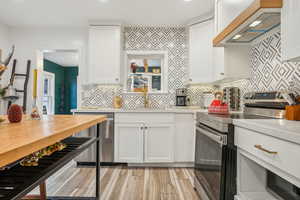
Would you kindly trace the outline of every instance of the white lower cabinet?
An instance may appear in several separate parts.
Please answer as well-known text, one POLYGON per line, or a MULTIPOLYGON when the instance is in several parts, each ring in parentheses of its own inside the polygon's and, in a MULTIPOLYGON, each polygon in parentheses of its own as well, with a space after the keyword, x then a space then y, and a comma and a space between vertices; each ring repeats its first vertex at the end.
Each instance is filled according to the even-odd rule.
POLYGON ((142 130, 144 125, 140 123, 129 123, 125 124, 116 124, 115 127, 115 161, 118 162, 138 163, 142 163, 143 161, 143 150, 144 136, 143 130, 142 130))
POLYGON ((190 112, 189 114, 161 113, 116 113, 115 116, 115 162, 136 163, 181 163, 194 162, 195 140, 194 115, 190 112))
POLYGON ((300 144, 295 143, 266 134, 263 132, 258 132, 254 126, 252 131, 249 127, 241 127, 235 126, 235 143, 238 148, 237 157, 237 194, 235 198, 237 200, 275 200, 282 199, 275 196, 266 188, 267 184, 267 170, 277 175, 298 187, 300 187, 300 175, 299 166, 300 154, 299 156, 300 148, 300 144))
POLYGON ((185 113, 187 114, 176 114, 175 119, 175 146, 174 150, 175 156, 175 162, 194 162, 195 158, 195 119, 194 114, 190 113, 185 113))
POLYGON ((174 129, 173 124, 156 124, 136 123, 126 123, 122 124, 115 124, 115 162, 138 163, 161 163, 174 162, 174 129))
POLYGON ((174 125, 172 124, 153 124, 149 125, 146 125, 145 131, 144 142, 144 162, 151 163, 155 163, 174 162, 174 125))

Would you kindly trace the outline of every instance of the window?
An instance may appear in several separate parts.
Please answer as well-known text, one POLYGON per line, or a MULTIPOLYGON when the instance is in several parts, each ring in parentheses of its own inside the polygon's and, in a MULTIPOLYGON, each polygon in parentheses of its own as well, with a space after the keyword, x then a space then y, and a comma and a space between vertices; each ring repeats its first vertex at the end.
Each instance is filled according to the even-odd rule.
POLYGON ((135 51, 131 51, 126 53, 126 71, 127 71, 125 80, 126 80, 125 88, 127 92, 132 92, 136 93, 141 92, 160 93, 167 92, 167 52, 149 51, 140 51, 142 52, 135 51))

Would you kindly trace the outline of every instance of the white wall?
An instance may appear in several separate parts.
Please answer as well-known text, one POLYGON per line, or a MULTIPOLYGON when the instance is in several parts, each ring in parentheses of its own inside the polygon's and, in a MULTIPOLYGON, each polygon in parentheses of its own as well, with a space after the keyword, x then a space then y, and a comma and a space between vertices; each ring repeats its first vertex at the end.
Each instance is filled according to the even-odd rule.
MULTIPOLYGON (((3 57, 7 56, 10 47, 9 46, 10 42, 9 31, 9 27, 4 24, 0 23, 0 49, 2 49, 2 57, 3 57)), ((4 75, 7 75, 8 74, 6 71, 4 75)))
MULTIPOLYGON (((21 73, 26 73, 26 64, 28 59, 32 61, 31 69, 41 68, 41 62, 38 62, 39 56, 42 55, 41 51, 44 50, 71 49, 75 49, 79 50, 80 54, 79 74, 80 78, 80 82, 84 82, 86 79, 86 70, 85 70, 87 66, 86 62, 88 34, 88 28, 21 28, 10 28, 10 35, 12 43, 16 46, 16 49, 14 57, 18 60, 17 70, 21 73)), ((27 110, 29 111, 32 106, 32 77, 33 73, 31 73, 29 83, 28 89, 27 110)), ((38 93, 41 94, 42 92, 42 85, 41 78, 39 78, 38 86, 39 90, 38 93)), ((23 87, 23 80, 16 80, 16 87, 23 87)))
MULTIPOLYGON (((10 45, 9 31, 9 27, 1 23, 0 24, 0 49, 2 49, 2 57, 8 56, 7 55, 9 51, 10 45)), ((2 100, 0 100, 0 114, 6 113, 5 112, 5 106, 2 100)), ((9 72, 7 71, 5 72, 4 73, 2 79, 0 82, 0 84, 5 83, 7 79, 9 72)))
POLYGON ((9 27, 4 24, 3 25, 0 21, 0 49, 1 49, 6 53, 8 49, 7 49, 9 46, 9 27))

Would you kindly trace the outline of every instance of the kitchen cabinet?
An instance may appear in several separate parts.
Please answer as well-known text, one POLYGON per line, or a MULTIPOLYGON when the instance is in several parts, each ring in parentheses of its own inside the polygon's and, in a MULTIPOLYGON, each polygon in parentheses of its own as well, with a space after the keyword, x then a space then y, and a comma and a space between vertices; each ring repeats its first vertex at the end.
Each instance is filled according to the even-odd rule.
POLYGON ((145 149, 144 158, 144 162, 151 163, 158 163, 173 162, 174 160, 174 125, 172 124, 151 124, 147 125, 146 123, 145 132, 145 136, 144 151, 145 149))
POLYGON ((122 32, 121 30, 121 26, 108 26, 104 25, 102 26, 90 26, 89 31, 89 83, 106 84, 120 84, 120 77, 122 49, 121 42, 122 44, 121 37, 122 32))
POLYGON ((143 156, 144 130, 144 124, 142 123, 126 123, 124 124, 116 124, 115 127, 115 162, 140 163, 144 162, 143 161, 143 156))
POLYGON ((250 50, 251 46, 243 45, 238 46, 215 47, 214 48, 213 53, 214 57, 213 66, 214 69, 213 76, 214 81, 234 81, 234 80, 250 78, 250 56, 249 58, 250 50))
POLYGON ((206 21, 190 26, 189 31, 189 83, 192 84, 211 82, 213 77, 213 67, 212 69, 213 61, 213 48, 212 43, 214 32, 214 23, 213 19, 206 21))
POLYGON ((175 158, 175 162, 194 162, 195 158, 195 119, 194 114, 190 113, 185 114, 178 113, 180 114, 176 114, 175 119, 176 123, 175 124, 175 146, 174 150, 175 158))
POLYGON ((116 162, 137 163, 157 163, 174 162, 174 146, 173 148, 174 140, 174 124, 155 124, 137 123, 133 122, 133 123, 116 124, 115 129, 115 158, 116 162))
POLYGON ((230 23, 248 7, 255 1, 253 0, 241 0, 237 1, 229 0, 215 0, 215 17, 216 23, 215 25, 216 31, 215 33, 216 35, 226 28, 230 23))
POLYGON ((115 136, 115 162, 138 163, 167 163, 174 162, 174 137, 175 133, 174 128, 174 114, 170 113, 116 113, 115 136))
POLYGON ((282 56, 282 60, 285 61, 292 61, 299 62, 300 60, 300 39, 299 35, 300 31, 300 11, 299 13, 300 5, 300 1, 292 0, 284 0, 283 2, 283 6, 281 14, 281 30, 282 50, 281 48, 282 56))
MULTIPOLYGON (((238 149, 237 156, 238 161, 237 164, 237 194, 235 198, 237 200, 267 199, 274 200, 276 199, 267 187, 267 170, 281 177, 282 179, 291 183, 298 187, 300 186, 299 156, 300 146, 299 144, 292 141, 280 138, 274 134, 269 135, 275 127, 270 127, 270 131, 263 131, 252 125, 252 127, 235 125, 235 143, 238 149)), ((287 182, 283 185, 283 187, 292 189, 287 182)), ((293 135, 293 132, 289 132, 285 138, 288 138, 293 135)), ((264 129, 268 129, 268 125, 264 124, 264 129)), ((282 191, 281 188, 278 187, 278 191, 282 191)))

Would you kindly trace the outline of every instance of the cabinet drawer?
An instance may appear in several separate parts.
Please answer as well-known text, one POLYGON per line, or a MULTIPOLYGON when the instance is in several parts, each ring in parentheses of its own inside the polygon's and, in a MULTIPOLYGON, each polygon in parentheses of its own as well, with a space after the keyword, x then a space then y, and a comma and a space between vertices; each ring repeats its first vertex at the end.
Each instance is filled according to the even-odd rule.
POLYGON ((300 178, 300 169, 299 171, 300 163, 300 145, 290 142, 278 139, 274 137, 246 129, 235 127, 235 142, 238 147, 252 154, 258 158, 286 172, 294 176, 295 177, 300 178))
POLYGON ((115 122, 118 123, 136 123, 140 122, 150 124, 148 123, 153 123, 157 124, 164 123, 164 124, 169 123, 174 123, 174 114, 172 113, 117 113, 115 117, 115 122))

